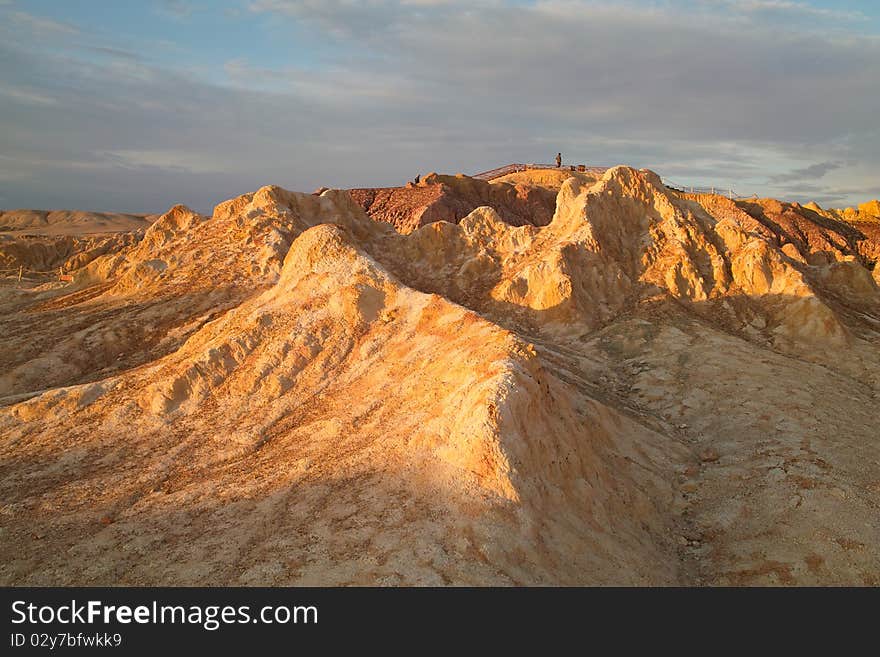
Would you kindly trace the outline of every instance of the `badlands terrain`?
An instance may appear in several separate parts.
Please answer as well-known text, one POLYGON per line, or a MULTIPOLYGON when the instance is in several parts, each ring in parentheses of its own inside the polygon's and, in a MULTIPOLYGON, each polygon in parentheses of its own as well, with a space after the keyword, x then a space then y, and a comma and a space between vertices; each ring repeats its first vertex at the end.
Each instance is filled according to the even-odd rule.
POLYGON ((880 265, 880 203, 840 211, 767 200, 738 201, 670 190, 650 171, 617 166, 600 176, 559 171, 524 171, 491 181, 432 174, 407 187, 296 193, 270 186, 220 204, 209 217, 177 205, 159 217, 21 212, 0 214, 0 579, 3 585, 575 585, 880 585, 880 265))

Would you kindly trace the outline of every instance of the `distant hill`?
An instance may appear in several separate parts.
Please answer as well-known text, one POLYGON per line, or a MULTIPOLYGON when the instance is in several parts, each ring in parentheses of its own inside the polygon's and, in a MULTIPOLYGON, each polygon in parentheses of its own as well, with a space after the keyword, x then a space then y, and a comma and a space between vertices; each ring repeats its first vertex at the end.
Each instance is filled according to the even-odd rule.
POLYGON ((148 228, 159 215, 146 215, 91 212, 71 210, 52 210, 14 209, 0 212, 0 232, 13 232, 46 235, 76 235, 100 233, 127 232, 148 228))

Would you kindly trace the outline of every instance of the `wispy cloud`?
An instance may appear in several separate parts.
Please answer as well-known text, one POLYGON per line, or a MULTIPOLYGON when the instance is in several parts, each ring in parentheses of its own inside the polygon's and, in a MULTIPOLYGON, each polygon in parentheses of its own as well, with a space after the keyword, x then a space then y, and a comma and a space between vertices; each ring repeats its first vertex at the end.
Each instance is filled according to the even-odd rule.
POLYGON ((75 35, 80 32, 77 27, 68 23, 57 21, 22 11, 14 11, 9 13, 7 17, 11 25, 18 28, 23 28, 35 34, 44 35, 75 35))
POLYGON ((167 16, 180 20, 189 19, 195 10, 193 3, 186 0, 159 0, 157 8, 160 13, 167 16))
POLYGON ((117 58, 135 62, 143 61, 143 56, 139 53, 115 47, 95 45, 78 45, 83 49, 113 58, 117 58))
POLYGON ((145 168, 152 168, 185 173, 217 173, 229 170, 229 165, 233 158, 218 158, 189 150, 117 150, 98 153, 99 157, 109 165, 132 169, 145 168))
POLYGON ((48 106, 57 105, 58 101, 53 97, 26 89, 13 87, 0 84, 0 95, 17 102, 33 105, 37 105, 48 106))
POLYGON ((828 173, 843 167, 845 163, 839 162, 828 161, 813 164, 805 167, 796 169, 784 174, 773 175, 770 179, 776 183, 781 183, 817 179, 822 178, 828 173))
POLYGON ((792 0, 708 0, 715 4, 721 5, 738 12, 758 14, 765 14, 772 13, 787 16, 802 16, 843 21, 862 21, 867 20, 867 16, 862 12, 857 10, 850 10, 830 9, 826 7, 818 7, 805 2, 799 2, 792 0))

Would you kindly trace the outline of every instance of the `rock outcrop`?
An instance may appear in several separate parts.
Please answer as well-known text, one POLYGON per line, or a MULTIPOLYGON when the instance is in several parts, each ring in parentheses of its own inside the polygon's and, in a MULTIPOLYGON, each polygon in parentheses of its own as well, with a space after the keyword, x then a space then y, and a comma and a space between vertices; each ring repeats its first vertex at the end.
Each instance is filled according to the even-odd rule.
POLYGON ((422 226, 439 221, 457 223, 478 207, 485 206, 493 207, 507 223, 515 226, 526 225, 545 225, 552 217, 555 205, 555 192, 545 187, 526 184, 490 183, 461 175, 449 176, 430 173, 418 183, 396 188, 358 189, 348 190, 352 197, 372 218, 392 224, 399 232, 408 233, 422 226))

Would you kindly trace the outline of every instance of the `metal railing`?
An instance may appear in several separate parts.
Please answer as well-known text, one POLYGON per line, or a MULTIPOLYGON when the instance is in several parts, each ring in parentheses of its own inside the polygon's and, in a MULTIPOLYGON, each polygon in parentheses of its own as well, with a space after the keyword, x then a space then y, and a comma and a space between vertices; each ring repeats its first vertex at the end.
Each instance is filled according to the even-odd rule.
POLYGON ((738 200, 756 198, 757 194, 747 195, 741 195, 731 188, 727 187, 710 186, 702 187, 683 184, 669 180, 664 179, 663 184, 669 189, 681 193, 693 194, 720 195, 724 196, 732 200, 738 200))

